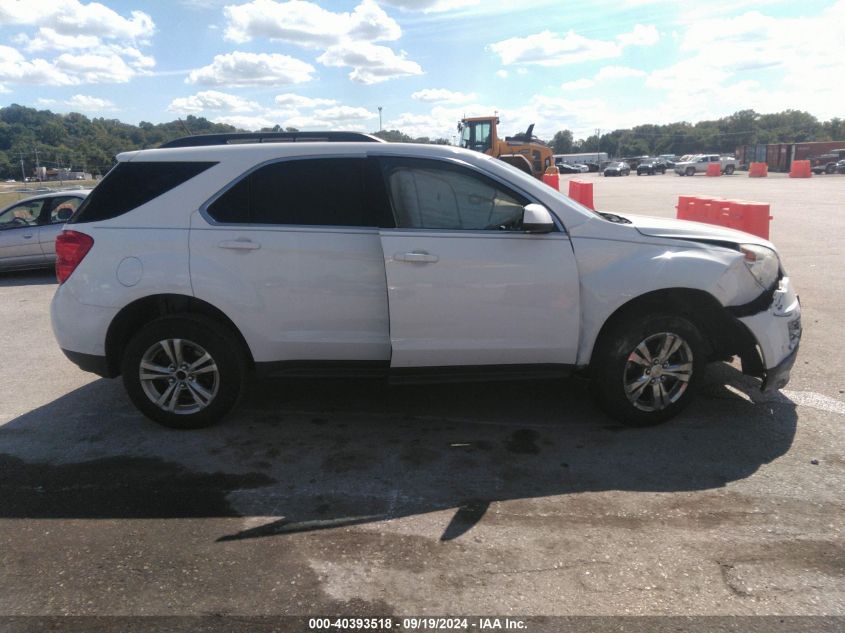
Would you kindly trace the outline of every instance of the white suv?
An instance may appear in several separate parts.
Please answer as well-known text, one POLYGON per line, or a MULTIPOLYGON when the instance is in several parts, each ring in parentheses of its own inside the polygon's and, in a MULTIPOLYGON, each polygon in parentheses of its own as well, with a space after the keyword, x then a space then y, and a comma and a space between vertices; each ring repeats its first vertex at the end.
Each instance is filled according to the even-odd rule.
POLYGON ((313 376, 350 374, 384 376, 391 380, 520 379, 562 376, 578 371, 591 376, 599 403, 610 413, 629 424, 646 425, 669 419, 689 402, 707 362, 741 356, 744 372, 762 378, 764 388, 779 388, 787 382, 801 333, 799 301, 771 243, 752 235, 704 224, 594 212, 505 163, 476 152, 434 145, 376 143, 365 135, 320 133, 321 141, 295 135, 191 137, 158 149, 126 153, 78 209, 57 241, 59 286, 52 303, 52 325, 61 348, 79 367, 110 378, 120 375, 133 402, 146 416, 171 427, 190 428, 212 424, 234 406, 250 372, 313 376))

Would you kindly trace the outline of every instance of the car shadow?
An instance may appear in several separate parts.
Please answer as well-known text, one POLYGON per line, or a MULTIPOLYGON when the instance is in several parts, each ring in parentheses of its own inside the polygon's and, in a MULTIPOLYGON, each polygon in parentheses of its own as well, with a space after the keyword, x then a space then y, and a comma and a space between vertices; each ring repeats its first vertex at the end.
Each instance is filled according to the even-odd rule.
POLYGON ((798 420, 794 404, 783 395, 755 405, 749 398, 757 384, 728 365, 712 365, 700 397, 681 417, 665 425, 638 430, 621 426, 597 411, 580 381, 390 387, 375 382, 264 382, 251 391, 234 415, 214 428, 185 432, 163 429, 136 414, 118 381, 98 380, 0 426, 0 518, 95 518, 266 517, 265 523, 220 538, 238 540, 360 524, 444 510, 455 511, 440 539, 457 539, 482 520, 492 503, 603 491, 677 492, 716 489, 749 476, 790 449, 798 420))
POLYGON ((0 287, 26 286, 37 285, 53 285, 57 284, 55 273, 52 267, 44 267, 46 268, 31 269, 16 271, 4 271, 0 270, 0 287))

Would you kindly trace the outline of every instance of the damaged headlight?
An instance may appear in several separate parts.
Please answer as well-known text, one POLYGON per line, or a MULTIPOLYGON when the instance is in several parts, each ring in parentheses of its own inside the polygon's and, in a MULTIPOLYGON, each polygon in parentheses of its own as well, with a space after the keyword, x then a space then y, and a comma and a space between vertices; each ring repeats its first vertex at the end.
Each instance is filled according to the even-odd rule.
POLYGON ((762 246, 751 244, 740 244, 739 247, 744 256, 744 261, 749 271, 763 290, 773 286, 778 278, 780 263, 777 253, 771 249, 762 246))

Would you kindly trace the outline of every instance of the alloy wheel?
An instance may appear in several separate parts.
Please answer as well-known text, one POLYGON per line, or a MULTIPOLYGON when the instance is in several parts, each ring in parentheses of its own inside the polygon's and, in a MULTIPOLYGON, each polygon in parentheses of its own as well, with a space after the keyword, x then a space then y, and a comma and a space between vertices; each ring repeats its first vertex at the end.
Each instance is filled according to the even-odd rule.
POLYGON ((690 345, 679 335, 669 332, 661 332, 650 336, 639 343, 629 354, 624 368, 623 379, 625 393, 630 403, 639 410, 650 412, 661 411, 679 400, 687 389, 693 373, 693 354, 690 345))
POLYGON ((220 372, 214 359, 203 347, 189 340, 175 338, 160 340, 149 347, 142 357, 139 367, 139 376, 142 389, 151 402, 165 412, 179 414, 194 414, 208 407, 217 395, 220 385, 220 372))

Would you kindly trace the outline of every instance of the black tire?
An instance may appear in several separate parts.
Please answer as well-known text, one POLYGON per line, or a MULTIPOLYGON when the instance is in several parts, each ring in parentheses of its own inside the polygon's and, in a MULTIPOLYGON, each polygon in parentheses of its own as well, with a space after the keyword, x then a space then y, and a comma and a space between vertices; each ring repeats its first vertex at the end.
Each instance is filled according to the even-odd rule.
POLYGON ((834 174, 836 170, 836 165, 834 164, 827 164, 825 168, 824 173, 829 174, 834 174))
POLYGON ((688 319, 678 316, 660 313, 647 315, 635 313, 628 317, 623 316, 603 333, 594 350, 592 367, 593 393, 599 406, 607 413, 626 425, 640 427, 655 425, 669 420, 686 407, 693 398, 705 368, 705 348, 702 337, 697 327, 688 319), (686 345, 670 356, 666 365, 659 366, 646 364, 648 369, 640 369, 641 365, 628 361, 636 356, 642 358, 635 350, 641 343, 651 340, 651 345, 659 345, 662 339, 658 337, 668 333, 682 340, 686 345), (685 367, 687 363, 692 366, 687 380, 676 379, 667 373, 662 382, 658 377, 646 376, 646 373, 667 371, 663 367, 685 367), (642 380, 648 384, 640 393, 637 405, 628 397, 626 385, 641 384, 642 380), (650 411, 640 408, 657 401, 656 388, 667 392, 668 403, 650 411), (686 350, 690 351, 691 363, 682 362, 686 355, 686 350), (686 382, 686 387, 679 386, 676 394, 675 387, 686 382), (643 372, 641 377, 636 375, 639 370, 643 372))
POLYGON ((733 165, 729 165, 725 167, 724 173, 727 175, 731 175, 735 172, 735 167, 733 165))
MULTIPOLYGON (((212 319, 198 315, 187 314, 159 318, 142 327, 127 345, 122 358, 122 374, 124 385, 132 402, 146 417, 167 427, 178 429, 196 429, 213 425, 230 412, 241 396, 247 371, 247 363, 241 343, 235 334, 212 319), (141 380, 141 363, 146 354, 155 353, 166 362, 165 349, 160 342, 176 340, 181 340, 180 347, 184 344, 185 364, 196 360, 202 350, 212 358, 206 366, 215 365, 214 370, 204 372, 198 370, 196 376, 183 371, 179 376, 171 378, 166 375, 156 380, 141 380), (147 392, 164 393, 175 382, 179 392, 173 390, 165 402, 172 401, 182 412, 168 411, 156 404, 147 392), (186 384, 189 379, 192 385, 201 386, 204 394, 214 393, 201 408, 194 387, 186 384), (192 400, 199 409, 194 412, 189 409, 192 400)), ((173 350, 172 346, 167 351, 168 357, 173 350)))
POLYGON ((695 168, 691 166, 687 167, 685 171, 685 175, 690 176, 694 176, 696 172, 695 168))

